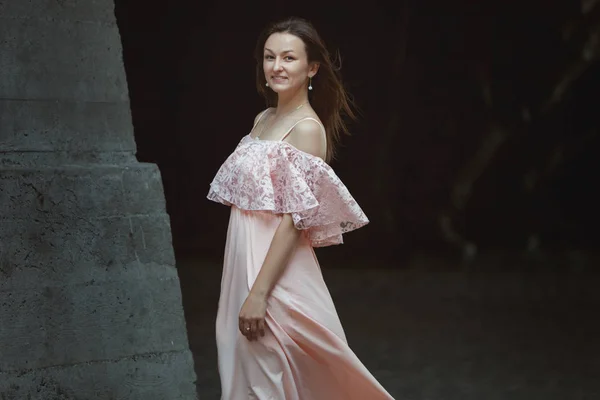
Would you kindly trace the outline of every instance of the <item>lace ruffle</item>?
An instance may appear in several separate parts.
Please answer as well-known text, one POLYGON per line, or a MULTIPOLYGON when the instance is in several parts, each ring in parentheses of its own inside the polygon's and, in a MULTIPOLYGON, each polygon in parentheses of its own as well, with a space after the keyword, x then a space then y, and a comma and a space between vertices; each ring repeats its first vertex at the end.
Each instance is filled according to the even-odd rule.
POLYGON ((319 158, 299 150, 285 142, 257 140, 247 135, 241 141, 235 150, 222 165, 211 184, 207 199, 227 205, 234 205, 240 209, 251 210, 271 211, 275 213, 291 213, 296 228, 306 230, 314 248, 343 243, 342 234, 363 226, 369 222, 366 216, 345 186, 329 165, 319 158))

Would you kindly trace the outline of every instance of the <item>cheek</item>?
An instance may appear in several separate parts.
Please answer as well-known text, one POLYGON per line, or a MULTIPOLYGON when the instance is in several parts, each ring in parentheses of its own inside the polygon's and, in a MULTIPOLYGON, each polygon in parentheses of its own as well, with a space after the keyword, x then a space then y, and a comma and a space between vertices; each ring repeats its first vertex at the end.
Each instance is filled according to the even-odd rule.
POLYGON ((310 68, 304 63, 302 63, 298 62, 300 63, 296 63, 293 65, 293 69, 295 73, 295 74, 302 75, 307 75, 309 72, 310 68))
POLYGON ((293 75, 295 79, 302 80, 307 77, 308 72, 306 69, 302 68, 295 68, 291 74, 292 75, 293 75))

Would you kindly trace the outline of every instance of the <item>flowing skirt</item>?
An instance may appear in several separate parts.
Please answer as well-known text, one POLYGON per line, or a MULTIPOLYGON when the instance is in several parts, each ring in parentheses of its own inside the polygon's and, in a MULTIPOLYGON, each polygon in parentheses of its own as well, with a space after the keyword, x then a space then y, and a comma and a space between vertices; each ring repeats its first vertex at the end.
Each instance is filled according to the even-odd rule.
POLYGON ((392 399, 350 349, 332 299, 323 279, 317 259, 308 239, 303 235, 283 274, 272 291, 268 300, 266 320, 266 335, 251 343, 238 330, 239 312, 261 267, 281 217, 270 212, 254 211, 244 211, 232 205, 225 251, 220 297, 216 322, 216 334, 218 354, 218 364, 222 390, 222 400, 246 400, 250 399, 269 400, 365 400, 392 399))

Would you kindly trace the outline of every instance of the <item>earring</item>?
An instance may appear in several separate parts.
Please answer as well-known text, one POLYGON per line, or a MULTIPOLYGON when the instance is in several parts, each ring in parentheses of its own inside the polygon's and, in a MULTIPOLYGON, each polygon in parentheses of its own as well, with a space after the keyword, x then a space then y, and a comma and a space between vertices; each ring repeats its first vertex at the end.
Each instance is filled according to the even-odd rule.
POLYGON ((313 90, 312 83, 312 77, 309 77, 309 83, 308 90, 313 90))
POLYGON ((269 87, 269 85, 267 81, 265 84, 266 87, 269 87))

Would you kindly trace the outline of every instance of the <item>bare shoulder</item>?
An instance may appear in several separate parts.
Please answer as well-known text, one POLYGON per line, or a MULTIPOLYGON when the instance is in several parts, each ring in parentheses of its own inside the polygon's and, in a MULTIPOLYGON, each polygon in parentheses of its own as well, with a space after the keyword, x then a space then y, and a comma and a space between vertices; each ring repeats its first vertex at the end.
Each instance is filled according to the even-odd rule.
POLYGON ((254 121, 253 125, 256 126, 256 125, 265 113, 266 114, 270 109, 271 108, 266 108, 268 109, 263 110, 257 114, 254 120, 254 121))
POLYGON ((302 151, 324 159, 326 154, 326 140, 322 125, 313 118, 303 120, 296 124, 286 141, 298 149, 302 151))

